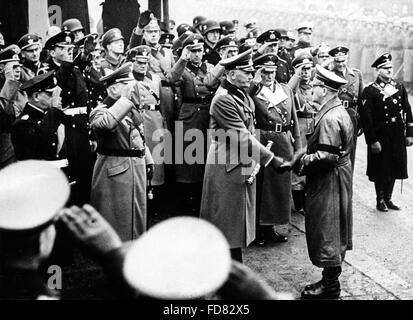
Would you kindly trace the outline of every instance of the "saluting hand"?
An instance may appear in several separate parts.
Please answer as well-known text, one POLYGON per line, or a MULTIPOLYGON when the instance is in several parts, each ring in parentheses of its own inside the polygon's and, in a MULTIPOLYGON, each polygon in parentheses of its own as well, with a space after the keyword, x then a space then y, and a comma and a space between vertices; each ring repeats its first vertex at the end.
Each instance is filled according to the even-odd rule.
POLYGON ((147 25, 148 25, 151 19, 151 15, 153 15, 153 13, 149 10, 147 10, 142 13, 141 14, 139 18, 138 25, 139 28, 142 29, 147 25))
POLYGON ((91 205, 85 204, 82 209, 76 206, 73 206, 69 209, 64 209, 60 218, 75 237, 77 239, 87 248, 97 255, 101 255, 118 248, 122 247, 122 241, 116 232, 112 227, 91 205))
POLYGON ((190 52, 191 54, 190 49, 191 45, 189 45, 185 46, 182 50, 181 56, 183 58, 181 59, 188 60, 190 59, 190 52))

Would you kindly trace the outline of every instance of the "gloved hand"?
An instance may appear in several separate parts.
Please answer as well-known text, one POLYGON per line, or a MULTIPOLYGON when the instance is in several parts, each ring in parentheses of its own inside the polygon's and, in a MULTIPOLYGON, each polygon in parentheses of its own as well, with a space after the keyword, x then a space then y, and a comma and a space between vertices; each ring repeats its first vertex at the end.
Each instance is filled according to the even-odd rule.
POLYGON ((147 172, 147 180, 152 180, 154 172, 154 164, 150 164, 146 166, 147 172))
POLYGON ((153 16, 153 13, 151 11, 147 10, 142 13, 141 14, 138 22, 138 26, 141 30, 142 29, 147 25, 148 25, 150 21, 153 16))
POLYGON ((86 39, 85 38, 84 47, 84 54, 88 56, 89 56, 90 52, 91 54, 95 49, 97 44, 95 41, 95 36, 93 35, 88 35, 86 39))
POLYGON ((380 142, 376 141, 378 142, 374 142, 370 147, 373 154, 379 154, 382 150, 382 148, 380 142))

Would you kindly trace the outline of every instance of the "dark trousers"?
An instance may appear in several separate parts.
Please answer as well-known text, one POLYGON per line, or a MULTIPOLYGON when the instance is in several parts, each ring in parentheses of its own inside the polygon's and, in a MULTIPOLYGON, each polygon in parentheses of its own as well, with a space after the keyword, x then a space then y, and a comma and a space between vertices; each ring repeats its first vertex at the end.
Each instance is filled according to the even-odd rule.
POLYGON ((329 283, 337 281, 342 271, 341 265, 336 267, 325 267, 322 272, 322 278, 325 282, 329 283))
POLYGON ((391 200, 394 186, 395 182, 395 179, 391 179, 384 182, 383 181, 377 182, 376 180, 375 184, 376 196, 377 202, 383 201, 387 202, 391 200))

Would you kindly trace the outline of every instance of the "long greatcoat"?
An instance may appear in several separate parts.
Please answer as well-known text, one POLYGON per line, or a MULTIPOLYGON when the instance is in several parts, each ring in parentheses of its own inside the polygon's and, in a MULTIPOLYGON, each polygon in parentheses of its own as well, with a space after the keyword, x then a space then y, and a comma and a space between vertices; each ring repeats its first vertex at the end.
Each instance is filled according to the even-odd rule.
MULTIPOLYGON (((212 98, 219 85, 219 74, 220 76, 219 68, 223 69, 222 65, 216 67, 204 61, 200 66, 196 66, 192 63, 181 58, 174 66, 171 73, 173 76, 170 81, 179 81, 181 84, 182 103, 178 115, 178 122, 182 127, 183 140, 176 141, 176 145, 182 146, 182 157, 183 163, 176 163, 176 181, 184 183, 202 183, 204 176, 205 164, 207 151, 208 131, 210 119, 209 111, 212 98), (197 162, 189 164, 185 158, 186 150, 197 141, 199 141, 199 137, 192 137, 192 141, 186 141, 185 136, 189 130, 197 129, 202 133, 203 141, 203 153, 194 155, 197 162)), ((196 148, 197 152, 202 149, 196 148)))
POLYGON ((122 241, 134 240, 147 229, 146 218, 146 187, 147 183, 146 172, 146 165, 153 163, 149 150, 144 144, 143 137, 143 129, 139 128, 143 122, 143 118, 135 111, 131 113, 134 104, 123 98, 115 101, 108 96, 104 102, 92 111, 90 115, 91 126, 98 138, 98 153, 93 173, 92 184, 91 203, 114 228, 119 235, 122 241), (122 150, 145 149, 146 153, 143 158, 110 156, 99 154, 99 148, 122 150))
POLYGON ((307 190, 305 207, 306 213, 305 222, 307 245, 310 259, 314 265, 322 268, 340 266, 345 256, 345 252, 352 249, 352 172, 350 156, 353 132, 350 117, 337 97, 326 103, 316 116, 315 130, 308 140, 308 153, 302 157, 300 163, 302 170, 306 175, 307 190), (339 160, 335 160, 334 155, 339 155, 339 160))
MULTIPOLYGON (((258 94, 254 97, 254 102, 256 107, 257 129, 260 129, 260 142, 266 146, 269 140, 275 142, 270 149, 275 155, 287 160, 291 160, 295 152, 301 148, 300 132, 295 107, 294 95, 292 91, 287 85, 275 83, 274 88, 262 88, 258 94), (271 98, 262 90, 269 90, 276 93, 285 95, 285 99, 275 105, 271 102, 271 98), (274 131, 278 128, 271 128, 277 124, 280 128, 284 127, 283 131, 279 132, 274 131)), ((262 225, 280 225, 289 223, 291 215, 291 183, 292 176, 291 172, 278 173, 272 168, 265 167, 261 169, 257 179, 257 213, 259 216, 259 223, 262 225)))
POLYGON ((254 104, 251 98, 247 94, 228 82, 224 80, 213 98, 210 111, 211 118, 210 127, 218 136, 219 132, 225 136, 216 139, 211 137, 212 142, 208 153, 203 186, 200 217, 209 221, 218 227, 224 234, 229 242, 231 248, 247 247, 255 238, 256 202, 255 187, 255 181, 251 186, 246 183, 256 162, 262 165, 268 164, 274 155, 264 147, 254 136, 254 104), (252 151, 251 157, 245 156, 249 147, 252 151), (240 152, 234 149, 234 145, 239 147, 240 152), (225 138, 226 134, 230 139, 229 143, 225 138))
POLYGON ((363 106, 360 109, 360 114, 365 136, 366 142, 369 146, 367 159, 367 174, 370 181, 385 182, 386 179, 405 179, 408 177, 407 172, 407 153, 405 143, 405 136, 413 137, 413 121, 411 107, 408 100, 408 96, 403 85, 392 80, 390 85, 396 88, 397 92, 393 95, 386 98, 382 93, 385 87, 385 83, 378 78, 375 82, 366 87, 362 95, 363 106), (377 141, 381 143, 382 150, 378 155, 371 152, 370 145, 377 141), (406 133, 401 114, 405 114, 407 126, 406 133))

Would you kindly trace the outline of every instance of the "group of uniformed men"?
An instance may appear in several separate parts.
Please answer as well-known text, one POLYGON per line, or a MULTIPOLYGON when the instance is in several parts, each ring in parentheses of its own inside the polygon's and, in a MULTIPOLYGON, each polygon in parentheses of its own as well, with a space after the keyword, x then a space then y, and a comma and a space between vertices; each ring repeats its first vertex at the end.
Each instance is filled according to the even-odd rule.
POLYGON ((282 27, 260 33, 256 23, 250 22, 245 38, 236 39, 236 20, 219 22, 200 16, 195 17, 192 24, 182 24, 177 27, 177 38, 161 28, 159 20, 150 11, 144 11, 128 42, 116 27, 103 34, 86 34, 78 19, 65 20, 60 31, 49 37, 45 43, 35 34, 24 34, 16 45, 10 45, 0 52, 2 87, 0 95, 1 112, 0 169, 18 160, 37 159, 47 160, 65 172, 72 185, 70 204, 81 205, 90 202, 114 228, 123 242, 136 239, 147 230, 147 191, 156 196, 148 205, 151 214, 168 209, 174 200, 180 212, 203 218, 215 224, 224 234, 230 245, 233 258, 242 262, 242 250, 255 240, 259 246, 267 241, 286 242, 292 207, 306 216, 307 240, 310 258, 315 265, 324 268, 322 281, 304 288, 304 298, 337 297, 341 294, 338 279, 346 250, 352 248, 352 182, 357 136, 364 132, 369 149, 367 174, 376 187, 378 211, 400 208, 391 201, 394 180, 407 178, 406 147, 413 144, 413 119, 405 87, 393 79, 392 55, 388 52, 378 57, 373 53, 367 57, 379 77, 365 87, 361 71, 348 66, 352 48, 343 43, 330 47, 325 42, 313 47, 311 40, 313 26, 306 22, 297 26, 297 37, 282 27), (225 138, 220 140, 219 131, 225 132, 225 138))

